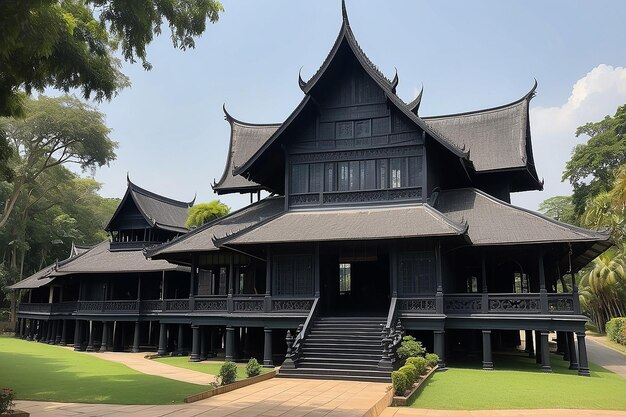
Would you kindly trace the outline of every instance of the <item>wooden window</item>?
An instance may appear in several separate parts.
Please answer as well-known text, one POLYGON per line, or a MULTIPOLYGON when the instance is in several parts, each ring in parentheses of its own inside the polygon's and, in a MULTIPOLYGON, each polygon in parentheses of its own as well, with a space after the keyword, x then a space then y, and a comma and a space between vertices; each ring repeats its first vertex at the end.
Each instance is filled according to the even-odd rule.
POLYGON ((337 187, 336 186, 336 173, 335 175, 336 168, 334 163, 325 163, 324 166, 324 191, 328 192, 331 191, 336 191, 337 187))
POLYGON ((307 193, 309 184, 309 164, 294 164, 292 166, 290 182, 291 180, 291 193, 307 193))
POLYGON ((408 187, 414 187, 421 186, 422 176, 422 157, 408 157, 408 187))
POLYGON ((351 263, 339 263, 339 289, 341 295, 346 294, 351 292, 351 263))
POLYGON ((475 276, 470 276, 467 278, 466 287, 466 292, 469 293, 477 293, 478 291, 478 278, 475 276))
POLYGON ((410 252, 404 253, 399 255, 398 281, 400 293, 404 295, 419 294, 433 294, 435 291, 435 271, 434 256, 432 252, 428 251, 422 251, 418 252, 410 252))
POLYGON ((219 279, 218 294, 221 295, 226 295, 227 293, 228 271, 228 267, 222 266, 224 267, 220 267, 219 272, 219 279))
POLYGON ((338 176, 338 185, 337 187, 338 191, 348 191, 350 184, 350 162, 340 162, 337 164, 338 176))
POLYGON ((406 180, 406 171, 404 168, 405 162, 405 158, 390 158, 390 188, 399 188, 405 186, 406 180))
POLYGON ((359 161, 351 161, 349 167, 349 188, 351 191, 354 190, 359 190, 360 188, 359 175, 359 161))
POLYGON ((212 274, 210 270, 200 269, 198 273, 198 282, 197 295, 211 295, 212 289, 212 274))
POLYGON ((273 294, 281 296, 310 296, 313 292, 313 257, 310 255, 278 255, 274 257, 274 275, 273 273, 274 289, 273 294))
POLYGON ((320 192, 322 189, 322 174, 323 164, 311 164, 309 168, 309 187, 308 192, 312 193, 315 192, 320 192))
POLYGON ((376 172, 377 170, 376 179, 376 188, 381 189, 388 188, 388 162, 386 159, 376 160, 376 172))

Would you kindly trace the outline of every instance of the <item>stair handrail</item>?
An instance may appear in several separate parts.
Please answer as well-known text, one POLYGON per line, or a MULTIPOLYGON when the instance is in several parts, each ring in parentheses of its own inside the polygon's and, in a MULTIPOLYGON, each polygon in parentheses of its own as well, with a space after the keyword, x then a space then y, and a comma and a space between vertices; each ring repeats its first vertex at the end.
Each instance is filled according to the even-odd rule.
POLYGON ((396 312, 397 297, 392 297, 391 300, 389 309, 387 319, 385 326, 385 329, 390 329, 393 325, 394 320, 397 313, 396 312))
POLYGON ((392 297, 390 304, 386 323, 383 326, 381 333, 381 342, 383 349, 382 357, 378 365, 379 368, 391 371, 393 368, 393 364, 396 360, 395 353, 397 349, 397 345, 399 344, 398 338, 393 324, 397 314, 396 308, 397 302, 397 297, 392 297))
POLYGON ((318 305, 319 297, 316 297, 313 302, 312 306, 303 325, 299 325, 297 334, 293 342, 292 349, 292 353, 291 357, 294 362, 298 360, 301 352, 300 349, 302 343, 310 329, 313 319, 317 316, 318 312, 318 305))

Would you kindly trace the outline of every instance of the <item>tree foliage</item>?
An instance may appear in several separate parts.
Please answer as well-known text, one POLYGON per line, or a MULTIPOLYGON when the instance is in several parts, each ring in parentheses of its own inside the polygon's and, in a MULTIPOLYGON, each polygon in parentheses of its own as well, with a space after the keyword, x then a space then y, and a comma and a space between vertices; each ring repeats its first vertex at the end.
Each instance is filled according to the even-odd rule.
POLYGON ((626 105, 621 105, 617 110, 614 117, 607 116, 601 121, 580 126, 576 131, 576 136, 585 135, 589 136, 587 143, 578 145, 574 148, 571 158, 566 164, 562 179, 569 181, 573 188, 572 200, 578 215, 582 214, 588 199, 610 189, 613 183, 617 169, 626 163, 626 105))
POLYGON ((556 220, 570 224, 576 225, 578 222, 571 196, 556 196, 547 199, 540 203, 539 207, 539 211, 556 220))
POLYGON ((230 212, 230 208, 226 204, 222 203, 218 200, 214 200, 208 203, 203 203, 195 205, 190 209, 188 218, 185 224, 186 227, 191 228, 195 228, 220 217, 224 216, 230 212))
MULTIPOLYGON (((140 60, 145 69, 152 68, 147 59, 146 48, 167 22, 171 32, 170 37, 174 47, 184 50, 195 46, 194 39, 205 31, 207 22, 216 23, 223 8, 217 0, 140 0, 134 1, 98 0, 0 0, 0 116, 20 117, 24 115, 26 95, 50 87, 66 92, 77 88, 85 99, 108 100, 129 84, 127 77, 122 74, 118 51, 128 63, 140 60)), ((0 128, 0 180, 11 180, 11 174, 4 162, 10 156, 5 136, 0 128)))
POLYGON ((110 129, 105 125, 103 114, 75 98, 68 96, 53 98, 42 96, 36 100, 28 99, 26 103, 26 117, 18 119, 8 117, 0 118, 0 129, 6 132, 13 153, 9 162, 15 174, 10 193, 3 201, 4 205, 0 220, 0 229, 6 224, 21 194, 32 191, 34 186, 43 190, 56 185, 54 180, 42 175, 53 168, 66 164, 77 164, 83 169, 93 169, 107 164, 115 158, 116 143, 109 138, 110 129))

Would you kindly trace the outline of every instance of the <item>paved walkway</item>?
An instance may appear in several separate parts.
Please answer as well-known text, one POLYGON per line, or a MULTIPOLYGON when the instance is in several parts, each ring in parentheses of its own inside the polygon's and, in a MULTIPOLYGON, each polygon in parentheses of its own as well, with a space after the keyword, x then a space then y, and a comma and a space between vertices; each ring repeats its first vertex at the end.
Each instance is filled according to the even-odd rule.
POLYGON ((481 417, 567 417, 580 416, 603 417, 626 417, 626 411, 598 410, 558 409, 501 410, 479 410, 471 411, 449 410, 435 410, 404 408, 396 408, 388 407, 379 417, 481 417))
POLYGON ((625 378, 626 378, 626 355, 618 351, 606 346, 600 342, 596 340, 597 338, 590 336, 586 337, 588 356, 589 361, 601 366, 625 378))
POLYGON ((144 358, 147 353, 110 352, 94 353, 84 353, 107 360, 123 364, 137 371, 147 374, 159 376, 179 381, 202 385, 207 385, 212 382, 215 382, 215 376, 200 372, 168 365, 157 361, 144 358))
POLYGON ((156 406, 152 405, 115 405, 16 401, 16 408, 30 412, 32 417, 43 416, 88 416, 92 417, 111 416, 139 416, 152 417, 171 416, 182 417, 193 416, 274 417, 278 416, 293 417, 303 416, 312 417, 377 417, 389 402, 377 405, 387 395, 389 384, 345 381, 329 381, 273 378, 269 380, 190 404, 156 406))

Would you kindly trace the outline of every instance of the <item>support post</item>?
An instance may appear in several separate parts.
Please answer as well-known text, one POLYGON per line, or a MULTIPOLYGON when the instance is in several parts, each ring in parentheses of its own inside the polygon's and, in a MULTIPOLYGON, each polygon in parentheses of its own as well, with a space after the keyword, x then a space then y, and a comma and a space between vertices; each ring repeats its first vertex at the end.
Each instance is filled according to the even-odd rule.
POLYGON ((481 250, 481 288, 482 292, 481 297, 481 313, 488 313, 489 309, 488 302, 487 274, 486 261, 484 250, 481 250))
POLYGON ((438 355, 439 359, 438 364, 438 370, 441 371, 446 370, 445 355, 445 330, 435 330, 434 333, 434 353, 438 355))
POLYGON ((62 334, 62 325, 64 321, 65 320, 55 320, 56 324, 55 328, 56 328, 54 344, 58 345, 59 343, 60 345, 62 334))
POLYGON ((81 350, 81 344, 82 340, 81 333, 82 328, 81 330, 82 321, 77 319, 78 320, 75 320, 74 343, 74 350, 77 351, 81 350))
POLYGON ((198 325, 191 325, 192 333, 192 349, 189 361, 192 362, 200 362, 200 333, 198 325))
POLYGON ((576 332, 576 335, 578 343, 578 375, 583 376, 591 376, 589 368, 587 354, 585 338, 585 331, 581 332, 576 332))
POLYGON ((550 364, 549 346, 548 342, 549 332, 547 331, 540 331, 541 347, 541 370, 547 373, 551 373, 552 371, 550 364))
POLYGON ((567 332, 567 343, 569 350, 569 359, 570 363, 569 368, 571 370, 578 370, 579 367, 578 362, 577 352, 574 337, 574 332, 567 332))
POLYGON ((235 353, 234 338, 235 329, 231 326, 227 326, 226 329, 225 353, 225 361, 233 361, 235 353))
POLYGON ((437 314, 444 314, 443 286, 442 281, 442 271, 441 248, 441 243, 437 241, 435 248, 435 261, 436 283, 436 288, 435 305, 437 314))
POLYGON ((62 327, 60 343, 58 343, 62 346, 66 346, 67 344, 67 319, 63 319, 62 322, 62 327))
POLYGON ((183 346, 184 342, 184 330, 183 325, 181 322, 178 326, 177 348, 175 355, 178 356, 183 356, 184 350, 183 346))
POLYGON ((103 321, 102 324, 102 337, 101 341, 100 352, 106 352, 107 348, 108 340, 109 324, 107 321, 103 321))
POLYGON ((494 368, 492 357, 491 336, 491 330, 482 330, 483 354, 483 370, 493 370, 494 368))
POLYGON ((94 332, 93 330, 94 324, 92 320, 89 321, 88 330, 88 344, 86 348, 86 352, 91 352, 95 351, 93 341, 94 332))
POLYGON ((269 368, 273 368, 274 366, 272 358, 272 329, 265 327, 264 330, 264 352, 263 367, 269 368))
POLYGON ((206 360, 208 356, 207 347, 207 327, 205 326, 200 326, 200 360, 206 360))
POLYGON ((52 344, 54 340, 54 336, 53 332, 54 328, 54 321, 50 319, 47 323, 47 329, 45 343, 52 344))
POLYGON ((166 323, 162 322, 160 322, 159 339, 159 344, 157 354, 160 356, 165 356, 167 352, 167 327, 166 323))
POLYGON ((528 353, 528 357, 530 358, 534 358, 535 356, 535 351, 533 341, 533 331, 531 330, 525 330, 525 352, 528 353))
POLYGON ((546 286, 545 276, 544 259, 544 253, 540 253, 538 260, 538 266, 540 286, 540 306, 542 314, 548 314, 548 296, 546 286))
POLYGON ((267 250, 266 259, 266 285, 264 301, 264 308, 266 313, 271 312, 271 278, 272 271, 271 260, 271 245, 266 245, 267 250))
POLYGON ((29 324, 27 340, 31 342, 34 338, 34 332, 35 322, 33 319, 29 319, 29 324))
POLYGON ((233 295, 234 287, 234 267, 233 256, 232 253, 229 257, 229 265, 228 282, 227 305, 227 312, 232 313, 234 309, 233 295))
POLYGON ((536 350, 536 354, 535 356, 537 365, 538 364, 542 364, 542 350, 540 344, 541 342, 540 333, 537 329, 534 332, 534 339, 536 350))
POLYGON ((133 344, 131 351, 135 353, 139 352, 140 338, 140 323, 139 321, 135 321, 134 327, 134 331, 133 344))

